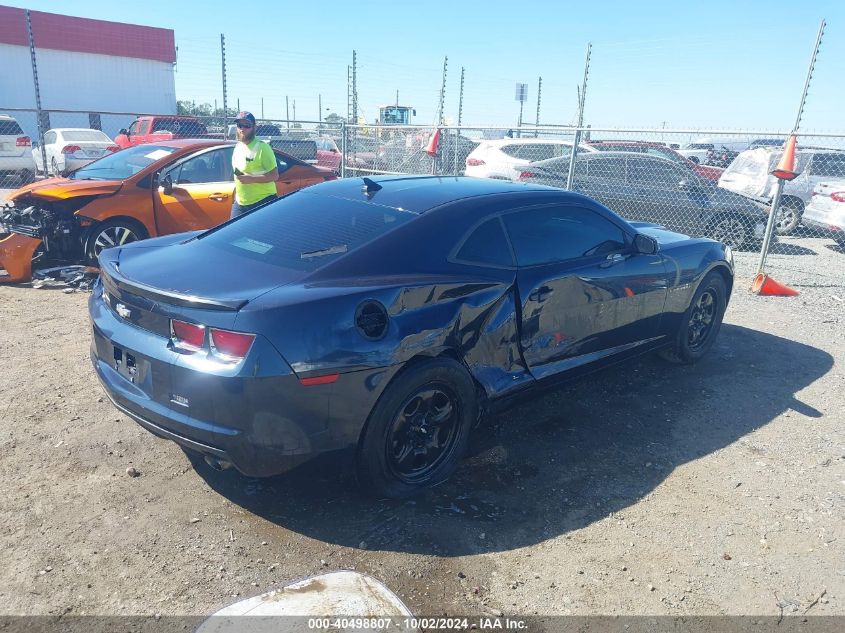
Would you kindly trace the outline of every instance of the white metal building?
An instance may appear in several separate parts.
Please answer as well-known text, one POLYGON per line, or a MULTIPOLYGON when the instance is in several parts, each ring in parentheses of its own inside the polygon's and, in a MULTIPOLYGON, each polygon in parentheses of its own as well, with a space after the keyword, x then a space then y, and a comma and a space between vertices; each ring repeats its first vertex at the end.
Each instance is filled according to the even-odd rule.
MULTIPOLYGON (((175 39, 173 30, 31 11, 30 16, 35 47, 42 110, 49 111, 46 127, 99 127, 113 138, 119 128, 127 126, 137 113, 176 113, 174 66, 176 59, 175 39), (122 115, 96 114, 104 112, 127 113, 122 115), (70 114, 61 110, 78 111, 70 114)), ((36 102, 25 10, 0 5, 0 113, 14 116, 30 136, 37 138, 37 121, 34 111, 36 102)))

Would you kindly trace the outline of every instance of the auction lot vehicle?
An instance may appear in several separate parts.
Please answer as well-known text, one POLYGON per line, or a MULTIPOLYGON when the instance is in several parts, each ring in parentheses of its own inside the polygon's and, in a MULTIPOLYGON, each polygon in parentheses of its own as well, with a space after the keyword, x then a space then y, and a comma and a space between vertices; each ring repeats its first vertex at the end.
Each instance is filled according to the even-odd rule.
MULTIPOLYGON (((780 208, 775 220, 776 233, 783 235, 790 234, 800 225, 806 204, 810 201, 815 187, 819 182, 845 178, 845 152, 833 149, 817 148, 803 148, 799 146, 796 152, 797 176, 794 180, 784 182, 780 208)), ((775 168, 783 152, 783 148, 761 147, 742 152, 727 168, 719 180, 719 187, 767 204, 771 204, 777 180, 771 173, 775 168)))
POLYGON ((32 150, 32 155, 39 172, 47 173, 58 176, 82 167, 108 154, 120 149, 106 134, 99 130, 82 128, 53 128, 44 133, 44 152, 49 170, 45 172, 43 162, 42 149, 36 145, 32 150))
POLYGON ((12 117, 0 114, 0 178, 7 176, 16 176, 22 185, 31 182, 34 177, 36 167, 31 153, 32 143, 30 137, 25 134, 17 121, 12 117))
MULTIPOLYGON (((675 164, 659 157, 644 154, 624 152, 601 152, 592 154, 581 154, 577 157, 573 185, 574 190, 594 198, 629 220, 656 222, 670 229, 696 235, 707 235, 735 249, 750 247, 762 239, 765 228, 765 215, 760 205, 741 196, 719 189, 712 182, 698 177, 693 170, 685 165, 675 164)), ((519 181, 560 187, 564 187, 567 181, 569 161, 568 157, 533 163, 524 167, 519 181)))
POLYGON ((845 246, 845 179, 837 181, 820 182, 815 187, 810 202, 806 205, 803 216, 803 221, 805 225, 811 228, 817 233, 826 234, 841 246, 845 246))
POLYGON ((734 281, 731 249, 709 239, 693 239, 652 224, 631 224, 586 196, 546 187, 485 179, 426 177, 349 178, 305 189, 209 231, 167 236, 105 250, 100 254, 101 276, 88 302, 92 327, 91 359, 101 383, 116 406, 149 431, 199 453, 218 469, 233 466, 248 476, 271 476, 331 450, 353 449, 358 482, 374 494, 400 497, 444 480, 455 469, 480 416, 559 382, 655 349, 672 361, 691 363, 703 358, 715 341, 734 281))
MULTIPOLYGON (((484 140, 468 155, 465 161, 466 168, 464 172, 466 176, 511 180, 518 178, 520 172, 519 168, 531 162, 545 160, 557 157, 569 156, 573 142, 553 139, 527 138, 507 139, 484 140)), ((578 151, 598 151, 583 144, 578 151)))
POLYGON ((673 149, 669 148, 663 142, 629 141, 597 140, 584 143, 590 147, 602 151, 612 151, 635 152, 661 157, 693 170, 699 176, 710 181, 718 181, 723 169, 714 166, 704 165, 686 158, 673 149))
POLYGON ((184 115, 157 115, 139 117, 126 129, 122 129, 115 138, 115 143, 121 148, 144 144, 177 139, 202 138, 208 138, 209 134, 205 124, 196 117, 184 115))
MULTIPOLYGON (((33 256, 62 260, 95 260, 102 249, 154 236, 211 228, 229 219, 234 188, 231 160, 234 142, 201 139, 169 141, 132 147, 109 155, 75 171, 66 178, 53 178, 33 183, 15 191, 10 198, 10 206, 0 207, 0 233, 12 233, 0 242, 0 282, 29 281, 33 256)), ((277 194, 284 195, 300 188, 335 178, 331 171, 306 164, 277 151, 278 172, 277 194)))

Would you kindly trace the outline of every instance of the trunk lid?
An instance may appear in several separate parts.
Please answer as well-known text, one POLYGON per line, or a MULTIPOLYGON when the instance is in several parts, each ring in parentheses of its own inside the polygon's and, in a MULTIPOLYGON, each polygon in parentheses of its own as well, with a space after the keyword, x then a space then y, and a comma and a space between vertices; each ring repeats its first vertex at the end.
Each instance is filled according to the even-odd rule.
POLYGON ((197 233, 168 236, 135 243, 122 248, 105 251, 101 256, 101 265, 117 286, 156 302, 181 306, 223 311, 237 311, 250 301, 279 286, 302 279, 306 272, 272 266, 252 258, 239 256, 229 251, 224 251, 196 237, 197 233), (111 250, 119 251, 112 255, 111 250))

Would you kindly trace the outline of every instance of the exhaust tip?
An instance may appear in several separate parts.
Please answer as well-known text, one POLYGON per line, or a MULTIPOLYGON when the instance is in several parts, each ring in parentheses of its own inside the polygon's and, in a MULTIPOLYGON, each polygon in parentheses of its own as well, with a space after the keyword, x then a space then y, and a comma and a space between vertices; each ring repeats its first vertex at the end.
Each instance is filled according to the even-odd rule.
POLYGON ((232 467, 232 463, 228 461, 222 460, 212 456, 206 455, 204 457, 205 462, 213 469, 219 471, 223 471, 228 469, 232 467))

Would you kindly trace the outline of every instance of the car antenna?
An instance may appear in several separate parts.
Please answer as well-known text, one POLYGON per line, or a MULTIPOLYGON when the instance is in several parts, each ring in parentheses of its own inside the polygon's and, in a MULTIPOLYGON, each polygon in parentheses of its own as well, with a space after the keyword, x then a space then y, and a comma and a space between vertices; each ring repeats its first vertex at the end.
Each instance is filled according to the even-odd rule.
POLYGON ((369 178, 365 177, 362 179, 364 183, 364 187, 361 188, 365 193, 370 194, 374 193, 382 189, 382 186, 377 183, 369 178))

